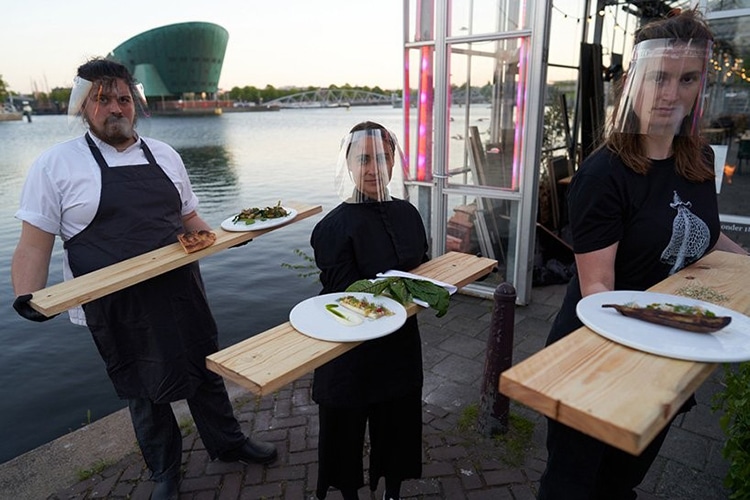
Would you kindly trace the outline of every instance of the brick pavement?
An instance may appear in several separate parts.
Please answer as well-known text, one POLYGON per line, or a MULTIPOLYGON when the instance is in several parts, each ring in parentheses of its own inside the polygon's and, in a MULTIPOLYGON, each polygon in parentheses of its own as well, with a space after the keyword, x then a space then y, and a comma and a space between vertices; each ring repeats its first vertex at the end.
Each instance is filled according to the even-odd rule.
MULTIPOLYGON (((452 299, 449 314, 439 320, 426 311, 419 315, 424 347, 425 380, 423 412, 423 478, 403 483, 403 498, 473 500, 534 499, 546 456, 544 446, 545 424, 540 414, 516 404, 511 405, 512 422, 519 422, 506 437, 486 438, 476 431, 474 415, 478 402, 492 302, 460 294, 452 299)), ((309 374, 274 394, 260 398, 243 391, 232 391, 236 411, 245 431, 277 444, 280 459, 270 466, 231 464, 210 461, 190 421, 182 416, 184 441, 181 499, 313 499, 316 475, 317 407, 310 399, 311 381, 309 374)), ((697 393, 698 407, 676 422, 661 452, 639 492, 641 499, 728 499, 721 482, 728 466, 721 456, 722 434, 718 426, 718 416, 710 410, 711 395, 719 388, 720 374, 718 370, 697 393)), ((74 473, 91 465, 71 463, 63 486, 35 498, 62 499, 122 498, 148 500, 153 485, 133 442, 125 452, 103 461, 106 466, 86 480, 77 480, 74 473)), ((547 331, 561 301, 564 285, 535 288, 530 305, 516 308, 514 348, 514 362, 518 362, 542 348, 547 331)), ((382 483, 373 496, 367 487, 360 489, 360 499, 382 499, 382 483)), ((34 451, 16 460, 34 465, 34 451)), ((333 500, 342 498, 336 490, 327 496, 333 500)), ((13 498, 28 498, 20 488, 13 498)), ((108 434, 126 432, 121 425, 108 434)), ((0 486, 5 465, 0 464, 0 486)))

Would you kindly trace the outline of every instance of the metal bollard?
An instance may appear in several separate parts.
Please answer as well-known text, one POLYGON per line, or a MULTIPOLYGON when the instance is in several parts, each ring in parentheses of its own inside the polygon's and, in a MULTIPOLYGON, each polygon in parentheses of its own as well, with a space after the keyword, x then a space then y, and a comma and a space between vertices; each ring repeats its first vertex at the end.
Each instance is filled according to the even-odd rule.
POLYGON ((486 436, 508 432, 510 399, 501 394, 498 389, 500 374, 512 366, 512 358, 516 291, 512 285, 504 282, 498 285, 494 293, 494 303, 487 345, 483 380, 478 418, 478 430, 486 436))

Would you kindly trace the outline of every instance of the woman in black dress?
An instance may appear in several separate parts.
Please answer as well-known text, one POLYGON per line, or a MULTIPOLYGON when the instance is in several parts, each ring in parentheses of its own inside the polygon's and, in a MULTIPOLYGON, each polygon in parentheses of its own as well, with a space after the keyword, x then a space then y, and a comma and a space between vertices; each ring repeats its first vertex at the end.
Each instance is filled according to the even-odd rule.
MULTIPOLYGON (((324 499, 329 487, 338 488, 345 499, 356 499, 358 489, 364 485, 363 464, 365 430, 369 428, 369 486, 374 492, 381 477, 385 478, 385 499, 399 499, 400 484, 404 479, 421 477, 421 394, 423 378, 420 337, 416 317, 412 315, 401 328, 392 334, 365 342, 314 371, 313 399, 319 406, 320 423, 317 498, 324 499)), ((409 271, 427 260, 428 246, 423 222, 417 209, 407 201, 392 197, 388 186, 391 179, 400 178, 401 153, 394 135, 376 122, 363 122, 353 128, 342 144, 336 182, 344 201, 323 218, 313 230, 311 241, 323 288, 322 293, 342 292, 355 281, 375 277, 377 273, 391 269, 409 271)))

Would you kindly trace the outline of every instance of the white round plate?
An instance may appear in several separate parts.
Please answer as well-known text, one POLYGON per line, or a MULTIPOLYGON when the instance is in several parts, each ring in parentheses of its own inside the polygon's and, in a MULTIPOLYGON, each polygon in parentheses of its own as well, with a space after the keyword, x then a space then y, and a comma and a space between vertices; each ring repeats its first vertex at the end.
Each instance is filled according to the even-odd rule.
POLYGON ((718 305, 682 296, 651 292, 629 291, 613 291, 599 293, 585 297, 577 305, 577 315, 586 326, 603 337, 635 349, 662 356, 685 360, 704 362, 741 362, 750 360, 750 318, 740 313, 718 305), (719 316, 731 316, 731 323, 722 329, 712 333, 697 333, 651 323, 634 318, 624 316, 614 309, 600 307, 604 304, 614 304, 623 305, 633 303, 643 307, 653 303, 681 304, 704 307, 719 316))
POLYGON ((381 295, 375 296, 369 293, 351 292, 345 292, 321 295, 309 298, 296 305, 290 313, 289 319, 292 326, 301 333, 320 340, 342 342, 366 341, 387 335, 399 329, 405 323, 407 315, 404 307, 395 300, 381 295), (384 306, 395 314, 375 319, 363 319, 362 323, 355 326, 347 326, 336 320, 326 309, 326 304, 337 304, 336 300, 347 295, 364 298, 371 302, 384 306))
POLYGON ((242 221, 232 222, 236 214, 228 218, 221 223, 221 228, 227 231, 238 232, 244 232, 261 230, 281 225, 295 218, 298 212, 295 209, 283 207, 288 213, 287 216, 276 218, 271 218, 264 220, 257 220, 252 224, 246 224, 242 221))

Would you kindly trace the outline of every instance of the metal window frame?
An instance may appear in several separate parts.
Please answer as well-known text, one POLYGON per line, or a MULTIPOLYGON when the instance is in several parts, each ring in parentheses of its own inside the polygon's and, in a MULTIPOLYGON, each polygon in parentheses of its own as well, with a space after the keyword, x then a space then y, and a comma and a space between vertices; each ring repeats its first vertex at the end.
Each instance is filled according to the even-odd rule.
MULTIPOLYGON (((409 50, 434 45, 434 55, 433 162, 432 192, 429 216, 424 218, 429 221, 431 247, 434 255, 443 255, 446 250, 447 222, 447 195, 458 195, 518 201, 519 210, 511 223, 514 233, 513 259, 509 263, 507 281, 512 281, 517 293, 517 304, 527 304, 531 299, 533 261, 536 239, 536 220, 543 125, 550 24, 552 1, 525 0, 529 28, 511 31, 464 36, 447 36, 451 10, 451 0, 434 0, 435 30, 433 40, 414 42, 409 41, 409 0, 404 0, 404 58, 408 68, 409 50), (518 120, 525 128, 521 130, 524 140, 520 153, 521 178, 518 192, 510 192, 488 187, 448 185, 448 163, 449 117, 448 94, 450 82, 448 71, 451 47, 460 44, 522 38, 529 40, 528 66, 526 72, 525 107, 523 118, 518 120)), ((491 298, 495 289, 479 283, 465 287, 469 293, 491 298)))

